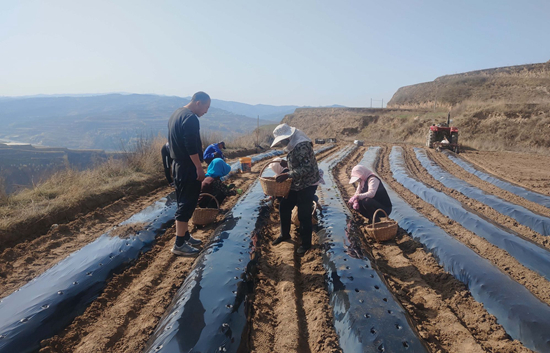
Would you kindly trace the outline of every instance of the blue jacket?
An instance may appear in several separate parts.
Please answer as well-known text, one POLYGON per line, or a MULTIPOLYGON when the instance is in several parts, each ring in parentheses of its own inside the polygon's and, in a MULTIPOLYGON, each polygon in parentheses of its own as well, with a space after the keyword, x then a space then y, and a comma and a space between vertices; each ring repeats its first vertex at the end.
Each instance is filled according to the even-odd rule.
POLYGON ((203 155, 203 159, 206 160, 210 160, 214 158, 215 158, 213 154, 217 152, 219 155, 218 157, 223 159, 224 161, 225 159, 223 153, 218 146, 218 143, 216 143, 209 145, 205 150, 203 155))

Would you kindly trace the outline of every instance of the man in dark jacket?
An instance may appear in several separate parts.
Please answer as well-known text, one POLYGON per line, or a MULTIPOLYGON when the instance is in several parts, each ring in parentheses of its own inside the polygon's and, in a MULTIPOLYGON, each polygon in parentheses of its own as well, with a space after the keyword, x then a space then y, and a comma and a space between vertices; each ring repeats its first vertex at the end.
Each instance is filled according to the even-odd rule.
POLYGON ((202 166, 202 144, 200 136, 200 126, 198 118, 205 114, 209 109, 211 101, 209 95, 203 92, 198 92, 193 95, 191 102, 184 107, 176 110, 169 119, 168 126, 168 140, 171 158, 173 159, 172 172, 176 188, 177 208, 175 215, 176 222, 176 241, 171 251, 176 255, 185 256, 197 255, 200 251, 192 246, 202 242, 190 236, 188 229, 188 222, 194 212, 200 192, 201 183, 205 176, 202 166))

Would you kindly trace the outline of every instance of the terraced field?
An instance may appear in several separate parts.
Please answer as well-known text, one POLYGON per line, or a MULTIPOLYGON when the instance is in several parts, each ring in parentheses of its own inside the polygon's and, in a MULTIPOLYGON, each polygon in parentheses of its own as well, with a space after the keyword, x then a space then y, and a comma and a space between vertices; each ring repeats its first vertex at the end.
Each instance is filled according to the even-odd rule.
MULTIPOLYGON (((546 204, 550 182, 550 163, 542 163, 537 156, 523 155, 520 159, 524 168, 505 168, 507 154, 499 155, 500 165, 491 154, 469 152, 459 157, 408 145, 386 145, 363 147, 341 145, 316 153, 327 182, 318 189, 322 211, 318 211, 312 250, 302 257, 294 255, 300 241, 293 225, 294 240, 274 246, 270 243, 279 235, 277 201, 266 198, 256 177, 269 159, 255 163, 252 173, 234 175, 231 180, 237 187, 248 191, 225 202, 217 222, 205 227, 193 227, 195 236, 206 242, 198 259, 174 257, 170 252, 175 231, 171 219, 173 208, 167 187, 135 200, 123 200, 68 223, 53 227, 48 234, 3 250, 0 272, 0 352, 176 352, 180 351, 229 352, 550 352, 550 245, 548 241, 550 209, 546 204), (349 209, 346 202, 355 190, 347 183, 352 166, 361 163, 371 168, 381 177, 395 206, 390 217, 400 224, 397 240, 381 244, 368 237, 362 216, 349 209)), ((519 159, 515 153, 508 160, 519 159)))

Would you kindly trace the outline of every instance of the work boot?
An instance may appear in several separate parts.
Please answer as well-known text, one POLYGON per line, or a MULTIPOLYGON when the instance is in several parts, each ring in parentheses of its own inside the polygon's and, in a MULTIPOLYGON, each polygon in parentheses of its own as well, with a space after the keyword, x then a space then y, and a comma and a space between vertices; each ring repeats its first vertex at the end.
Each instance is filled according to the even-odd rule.
POLYGON ((171 251, 174 255, 181 256, 193 256, 198 255, 200 251, 187 243, 184 243, 184 244, 180 246, 174 245, 171 251))
POLYGON ((188 244, 193 245, 193 246, 202 244, 202 240, 201 240, 194 238, 190 235, 189 234, 189 239, 186 240, 188 244))
POLYGON ((311 245, 307 246, 302 245, 297 249, 296 253, 301 256, 305 254, 311 247, 311 245))
POLYGON ((272 242, 272 245, 277 245, 284 241, 287 241, 291 239, 291 237, 289 236, 283 236, 281 235, 272 242))

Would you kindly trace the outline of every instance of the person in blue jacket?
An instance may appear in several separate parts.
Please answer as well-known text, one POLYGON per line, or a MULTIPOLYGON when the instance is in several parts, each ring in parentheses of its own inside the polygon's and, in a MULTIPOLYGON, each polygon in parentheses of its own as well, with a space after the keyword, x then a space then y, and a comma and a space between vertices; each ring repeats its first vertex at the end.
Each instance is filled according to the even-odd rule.
POLYGON ((203 156, 204 161, 208 164, 215 158, 220 158, 225 161, 225 157, 222 152, 221 149, 226 149, 225 144, 222 140, 221 142, 215 143, 208 146, 205 150, 203 156))

